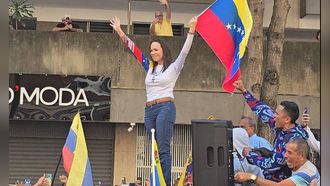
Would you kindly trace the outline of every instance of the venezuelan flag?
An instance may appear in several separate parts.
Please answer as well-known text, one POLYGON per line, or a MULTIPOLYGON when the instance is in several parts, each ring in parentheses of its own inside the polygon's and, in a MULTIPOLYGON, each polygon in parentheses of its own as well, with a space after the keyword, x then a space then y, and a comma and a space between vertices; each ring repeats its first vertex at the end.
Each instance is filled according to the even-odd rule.
POLYGON ((241 58, 243 57, 252 27, 252 17, 246 0, 217 0, 201 14, 198 18, 196 29, 213 51, 225 67, 227 71, 223 84, 223 89, 232 93, 235 89, 232 83, 240 77, 240 68, 241 58))
POLYGON ((166 186, 166 183, 163 174, 161 166, 161 164, 158 151, 158 146, 156 140, 153 140, 154 152, 153 156, 155 164, 155 165, 151 170, 150 181, 150 185, 153 186, 166 186), (153 185, 153 173, 155 170, 155 185, 153 185))
POLYGON ((79 113, 77 113, 73 120, 71 127, 64 146, 62 150, 63 164, 65 170, 68 175, 68 179, 66 185, 69 186, 93 186, 93 181, 91 168, 89 159, 88 158, 88 153, 87 146, 85 140, 84 133, 79 113))
POLYGON ((178 186, 184 186, 185 181, 188 184, 193 185, 193 170, 192 157, 192 153, 190 152, 185 165, 178 183, 178 186))

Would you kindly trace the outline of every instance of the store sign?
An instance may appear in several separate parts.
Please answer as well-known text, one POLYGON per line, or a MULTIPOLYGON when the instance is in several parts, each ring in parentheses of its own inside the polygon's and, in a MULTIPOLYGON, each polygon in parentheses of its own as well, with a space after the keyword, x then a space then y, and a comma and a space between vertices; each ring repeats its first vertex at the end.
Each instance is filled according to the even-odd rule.
POLYGON ((79 111, 83 120, 92 120, 109 121, 110 111, 110 96, 111 78, 106 76, 62 76, 58 75, 16 74, 10 74, 9 93, 10 115, 10 119, 42 119, 69 120, 73 119, 74 115, 79 111))
MULTIPOLYGON (((35 88, 31 94, 28 93, 25 87, 20 87, 19 98, 19 105, 23 105, 24 101, 31 102, 34 100, 36 105, 37 105, 41 104, 50 106, 51 105, 66 106, 73 105, 75 106, 80 102, 85 104, 85 106, 89 106, 88 100, 86 96, 84 89, 80 89, 77 95, 75 95, 74 91, 70 89, 66 88, 61 88, 58 90, 53 87, 49 86, 41 89, 41 91, 39 87, 35 88), (63 95, 65 92, 70 94, 67 94, 71 97, 68 102, 63 102, 63 95), (47 101, 43 98, 48 94, 54 94, 53 100, 47 101)), ((13 88, 9 88, 10 97, 9 99, 9 103, 13 103, 12 102, 15 96, 13 88)))

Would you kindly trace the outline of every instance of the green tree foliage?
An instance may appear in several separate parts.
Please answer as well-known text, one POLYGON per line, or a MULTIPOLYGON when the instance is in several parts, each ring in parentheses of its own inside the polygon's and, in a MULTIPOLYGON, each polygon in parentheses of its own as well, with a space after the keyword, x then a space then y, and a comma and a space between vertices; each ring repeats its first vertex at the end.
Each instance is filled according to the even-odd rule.
MULTIPOLYGON (((10 25, 12 25, 16 30, 18 27, 18 23, 19 25, 23 17, 33 17, 32 13, 33 14, 35 9, 33 5, 26 0, 10 0, 9 7, 9 17, 10 25)), ((22 26, 24 26, 23 24, 22 26)))

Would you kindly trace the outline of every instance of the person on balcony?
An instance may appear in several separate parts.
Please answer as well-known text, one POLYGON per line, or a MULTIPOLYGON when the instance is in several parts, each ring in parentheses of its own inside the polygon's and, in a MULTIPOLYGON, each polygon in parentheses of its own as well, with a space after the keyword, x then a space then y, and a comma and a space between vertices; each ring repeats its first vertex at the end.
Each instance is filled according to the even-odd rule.
POLYGON ((152 23, 150 27, 150 35, 157 36, 173 36, 173 33, 171 21, 171 10, 169 4, 167 0, 159 0, 159 1, 161 5, 165 5, 166 14, 165 18, 162 10, 161 12, 160 10, 155 12, 155 18, 152 23))
POLYGON ((65 15, 64 20, 60 23, 57 24, 53 29, 53 31, 58 32, 83 32, 83 31, 78 24, 76 24, 72 22, 71 17, 70 15, 65 15))

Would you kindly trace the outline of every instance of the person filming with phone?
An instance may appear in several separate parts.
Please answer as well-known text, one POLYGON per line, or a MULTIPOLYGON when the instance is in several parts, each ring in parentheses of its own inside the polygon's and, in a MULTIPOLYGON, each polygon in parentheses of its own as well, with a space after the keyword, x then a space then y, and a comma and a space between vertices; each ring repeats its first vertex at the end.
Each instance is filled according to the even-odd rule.
POLYGON ((309 136, 307 140, 308 144, 312 150, 316 151, 319 155, 320 153, 320 141, 317 140, 311 130, 309 126, 308 127, 308 123, 310 123, 310 115, 308 114, 308 110, 306 106, 305 108, 302 116, 302 120, 301 125, 308 134, 308 136, 309 136))
POLYGON ((72 22, 71 16, 70 15, 66 15, 65 14, 64 19, 62 22, 57 24, 53 29, 53 31, 58 32, 83 32, 83 31, 80 27, 80 26, 72 22))

